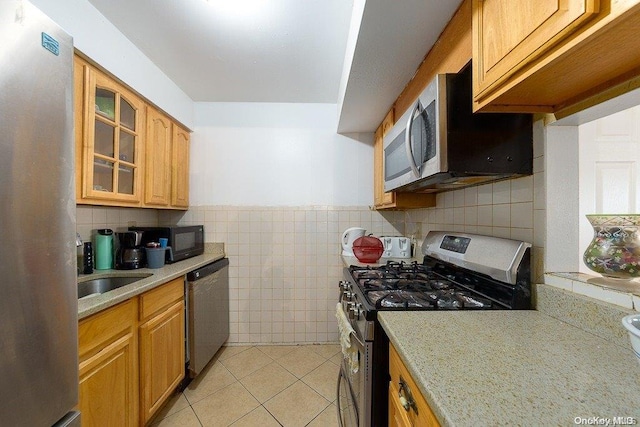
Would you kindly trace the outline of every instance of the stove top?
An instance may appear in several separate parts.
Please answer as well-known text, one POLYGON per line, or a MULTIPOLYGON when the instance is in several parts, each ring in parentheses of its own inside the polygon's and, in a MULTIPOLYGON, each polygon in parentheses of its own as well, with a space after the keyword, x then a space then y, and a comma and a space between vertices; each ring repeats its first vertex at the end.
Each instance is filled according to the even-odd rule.
POLYGON ((448 275, 437 272, 434 268, 424 264, 398 262, 390 262, 385 265, 378 267, 361 267, 353 266, 349 268, 351 275, 357 284, 360 292, 369 305, 377 310, 402 309, 490 309, 494 307, 499 308, 501 304, 475 292, 467 286, 456 282, 456 276, 454 272, 448 275))
POLYGON ((424 262, 389 262, 379 266, 350 266, 345 273, 350 285, 346 286, 348 298, 353 298, 356 305, 361 304, 364 313, 371 313, 380 310, 452 310, 469 309, 484 310, 507 309, 531 309, 530 278, 530 245, 523 242, 462 233, 430 232, 423 243, 424 262))

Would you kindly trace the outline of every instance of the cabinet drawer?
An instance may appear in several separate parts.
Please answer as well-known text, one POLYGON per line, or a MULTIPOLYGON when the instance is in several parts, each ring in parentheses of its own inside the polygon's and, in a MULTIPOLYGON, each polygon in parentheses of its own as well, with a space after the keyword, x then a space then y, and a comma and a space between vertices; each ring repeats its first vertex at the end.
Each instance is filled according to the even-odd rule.
POLYGON ((79 356, 81 360, 85 358, 89 355, 99 351, 109 342, 114 341, 115 338, 130 332, 135 327, 136 313, 136 298, 133 298, 80 321, 78 328, 79 350, 79 356))
POLYGON ((184 277, 179 277, 169 282, 141 295, 139 304, 140 310, 140 321, 145 321, 155 313, 171 305, 175 302, 184 298, 184 277))
POLYGON ((414 399, 415 406, 410 407, 408 411, 398 404, 394 406, 406 412, 399 419, 409 419, 410 423, 409 425, 425 427, 439 427, 440 425, 436 418, 404 364, 400 358, 394 346, 390 343, 389 350, 389 369, 391 380, 389 387, 389 393, 390 405, 397 403, 400 394, 408 400, 414 399))

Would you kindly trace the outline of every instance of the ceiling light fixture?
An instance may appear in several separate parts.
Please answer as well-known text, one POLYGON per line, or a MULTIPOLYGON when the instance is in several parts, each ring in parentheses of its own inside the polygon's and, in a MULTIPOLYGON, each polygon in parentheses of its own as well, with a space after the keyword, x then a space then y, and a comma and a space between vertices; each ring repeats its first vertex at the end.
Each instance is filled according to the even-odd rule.
POLYGON ((246 18, 244 17, 256 16, 264 12, 266 4, 266 0, 207 0, 215 9, 219 13, 229 17, 246 18))

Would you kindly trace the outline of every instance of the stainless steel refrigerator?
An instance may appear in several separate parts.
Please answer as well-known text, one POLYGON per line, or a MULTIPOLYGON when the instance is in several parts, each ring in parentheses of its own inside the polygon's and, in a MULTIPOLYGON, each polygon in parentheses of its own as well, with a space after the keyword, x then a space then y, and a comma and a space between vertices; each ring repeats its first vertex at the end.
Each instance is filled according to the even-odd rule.
POLYGON ((0 0, 0 426, 51 426, 79 424, 79 414, 72 412, 78 400, 77 309, 73 119, 72 38, 32 5, 25 0, 0 0))

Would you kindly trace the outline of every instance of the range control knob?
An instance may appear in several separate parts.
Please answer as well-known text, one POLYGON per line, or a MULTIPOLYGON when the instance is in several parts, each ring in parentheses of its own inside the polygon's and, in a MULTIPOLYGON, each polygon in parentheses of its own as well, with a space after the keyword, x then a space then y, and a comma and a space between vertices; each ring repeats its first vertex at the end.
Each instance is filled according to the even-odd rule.
POLYGON ((361 303, 350 303, 349 306, 349 318, 358 320, 360 319, 360 315, 363 314, 364 311, 362 307, 363 307, 361 303))
POLYGON ((354 294, 354 293, 349 290, 346 290, 342 292, 343 298, 343 300, 350 301, 352 301, 354 294))
POLYGON ((348 315, 349 319, 353 319, 352 320, 356 318, 356 303, 351 302, 347 304, 348 315))

